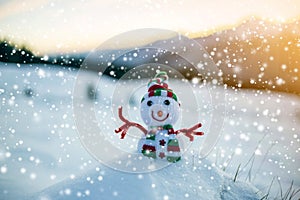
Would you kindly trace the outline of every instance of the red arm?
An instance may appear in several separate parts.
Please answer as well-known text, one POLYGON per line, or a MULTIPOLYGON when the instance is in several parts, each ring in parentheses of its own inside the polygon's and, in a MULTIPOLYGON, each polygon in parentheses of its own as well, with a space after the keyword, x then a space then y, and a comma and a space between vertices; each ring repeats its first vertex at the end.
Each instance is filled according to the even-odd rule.
POLYGON ((205 134, 202 132, 196 132, 195 130, 201 127, 202 125, 203 124, 199 123, 195 125, 190 128, 186 129, 181 129, 176 131, 175 133, 178 134, 180 132, 184 133, 185 135, 185 136, 189 137, 190 141, 193 141, 194 139, 194 135, 196 135, 200 136, 205 134))
POLYGON ((137 123, 131 122, 124 117, 122 113, 122 107, 119 107, 118 110, 118 115, 122 122, 123 120, 124 124, 120 127, 117 129, 115 129, 115 133, 120 133, 121 131, 121 139, 125 139, 124 138, 128 130, 131 126, 138 128, 146 135, 147 134, 147 130, 141 125, 137 123))

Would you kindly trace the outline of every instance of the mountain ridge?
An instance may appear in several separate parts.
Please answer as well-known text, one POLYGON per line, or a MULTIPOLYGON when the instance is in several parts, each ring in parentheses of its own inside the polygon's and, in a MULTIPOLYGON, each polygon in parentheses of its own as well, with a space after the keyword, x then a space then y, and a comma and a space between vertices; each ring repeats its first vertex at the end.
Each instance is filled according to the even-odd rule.
POLYGON ((215 33, 209 36, 202 38, 195 38, 208 52, 216 64, 222 69, 225 74, 224 79, 225 83, 238 87, 255 87, 253 88, 276 90, 295 93, 300 93, 300 83, 298 77, 300 77, 299 71, 300 59, 298 55, 300 55, 300 20, 293 21, 295 23, 281 24, 264 23, 264 21, 254 19, 247 22, 234 29, 230 29, 220 32, 215 33))
MULTIPOLYGON (((205 37, 192 38, 196 41, 207 51, 213 61, 223 72, 223 77, 224 83, 235 88, 248 88, 274 90, 300 94, 300 27, 300 18, 290 21, 279 23, 266 20, 254 17, 243 20, 239 26, 229 29, 219 31, 205 37)), ((136 50, 130 49, 103 49, 98 51, 103 55, 103 59, 97 60, 101 64, 90 70, 99 71, 99 68, 107 68, 104 73, 115 78, 119 78, 129 70, 135 66, 151 62, 160 63, 150 57, 158 53, 154 52, 148 52, 150 56, 146 57, 147 52, 140 52, 141 57, 131 61, 123 61, 124 57, 136 50), (125 52, 120 57, 112 61, 112 65, 108 67, 107 62, 112 58, 115 53, 120 54, 119 52, 125 52), (117 72, 111 75, 111 71, 117 72), (119 70, 123 67, 126 70, 119 70)), ((90 53, 82 52, 83 53, 50 55, 46 61, 43 57, 31 56, 31 61, 44 64, 57 64, 64 66, 79 68, 87 57, 88 58, 90 53)), ((180 64, 174 62, 179 58, 169 53, 156 55, 161 64, 168 61, 168 65, 172 66, 178 69, 188 80, 198 75, 189 71, 191 64, 184 61, 180 64), (186 66, 187 70, 182 68, 181 66, 186 66)), ((165 40, 158 40, 138 48, 144 48, 159 43, 165 45, 165 41, 170 42, 169 47, 172 45, 172 38, 165 40)), ((0 57, 0 61, 9 62, 8 58, 11 54, 7 51, 5 60, 3 60, 4 56, 0 57)), ((182 51, 182 46, 187 44, 175 44, 176 48, 182 51)), ((196 54, 191 56, 197 56, 196 54)))

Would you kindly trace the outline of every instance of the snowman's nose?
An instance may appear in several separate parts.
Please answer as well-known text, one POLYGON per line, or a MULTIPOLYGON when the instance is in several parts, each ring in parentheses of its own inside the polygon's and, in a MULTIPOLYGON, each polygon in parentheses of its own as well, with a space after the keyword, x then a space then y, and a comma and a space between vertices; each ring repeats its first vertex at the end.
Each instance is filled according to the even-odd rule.
POLYGON ((163 111, 159 110, 157 113, 158 116, 161 117, 163 116, 163 111))

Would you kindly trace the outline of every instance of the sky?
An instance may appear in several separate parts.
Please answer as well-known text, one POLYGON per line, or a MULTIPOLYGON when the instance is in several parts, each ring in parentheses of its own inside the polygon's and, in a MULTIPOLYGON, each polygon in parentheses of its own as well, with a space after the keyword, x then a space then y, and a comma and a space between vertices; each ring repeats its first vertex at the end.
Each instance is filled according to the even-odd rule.
POLYGON ((172 30, 191 37, 200 33, 208 33, 213 30, 217 30, 227 27, 231 27, 238 24, 243 20, 252 15, 277 21, 285 21, 292 20, 300 17, 300 0, 216 0, 133 0, 129 1, 117 0, 66 0, 62 1, 56 0, 0 0, 0 38, 7 38, 12 41, 19 44, 25 44, 37 54, 45 54, 63 52, 74 52, 89 51, 95 48, 105 41, 114 36, 127 31, 142 28, 159 28, 172 30))

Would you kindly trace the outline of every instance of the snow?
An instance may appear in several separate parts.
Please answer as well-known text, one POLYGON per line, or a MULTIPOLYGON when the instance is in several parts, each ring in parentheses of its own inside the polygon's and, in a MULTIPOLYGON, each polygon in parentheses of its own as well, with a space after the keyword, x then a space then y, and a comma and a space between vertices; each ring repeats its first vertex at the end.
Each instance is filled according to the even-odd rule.
MULTIPOLYGON (((204 159, 200 152, 206 140, 212 134, 210 127, 217 123, 211 117, 214 111, 221 108, 213 105, 209 88, 194 86, 175 81, 170 84, 182 102, 183 116, 176 128, 187 127, 198 121, 202 122, 205 136, 196 138, 191 146, 182 136, 186 151, 183 161, 163 167, 150 173, 127 173, 112 169, 107 163, 103 164, 97 161, 97 156, 89 154, 80 140, 75 119, 73 103, 78 98, 87 108, 94 107, 97 121, 106 123, 105 134, 108 143, 112 143, 118 150, 124 149, 129 152, 134 152, 137 141, 133 139, 140 135, 133 128, 125 140, 120 140, 113 130, 122 122, 104 119, 112 112, 116 112, 119 105, 129 102, 126 115, 135 121, 142 123, 137 106, 145 88, 139 87, 147 80, 137 80, 123 84, 123 80, 116 83, 110 79, 102 77, 98 83, 99 74, 89 72, 82 72, 82 86, 74 87, 79 71, 54 66, 22 65, 1 63, 0 84, 0 144, 0 199, 74 199, 78 198, 97 199, 135 199, 138 195, 146 199, 259 199, 269 191, 269 198, 280 197, 280 186, 285 193, 293 180, 295 188, 299 188, 300 184, 299 162, 300 98, 290 94, 245 90, 234 90, 215 87, 220 91, 225 91, 226 114, 218 143, 204 159), (91 85, 96 89, 97 99, 91 99, 87 90, 91 85), (192 89, 195 99, 190 99, 184 92, 192 89), (273 178, 276 180, 268 190, 273 178), (237 180, 233 181, 238 169, 237 180), (201 114, 198 115, 194 110, 198 110, 201 114), (113 104, 108 103, 112 98, 113 104), (81 96, 73 95, 75 92, 81 96)), ((121 161, 128 157, 119 157, 121 161)))
POLYGON ((49 199, 76 199, 79 195, 85 197, 85 199, 190 199, 209 199, 213 200, 218 199, 259 199, 255 193, 257 189, 243 182, 233 182, 231 177, 224 174, 211 165, 209 161, 205 160, 200 160, 194 159, 194 163, 188 163, 194 157, 189 157, 180 162, 158 171, 152 173, 140 174, 121 173, 105 167, 98 171, 93 170, 89 171, 84 175, 74 180, 64 181, 39 193, 34 197, 39 198, 46 197, 49 199), (86 191, 89 191, 87 195, 86 191))

